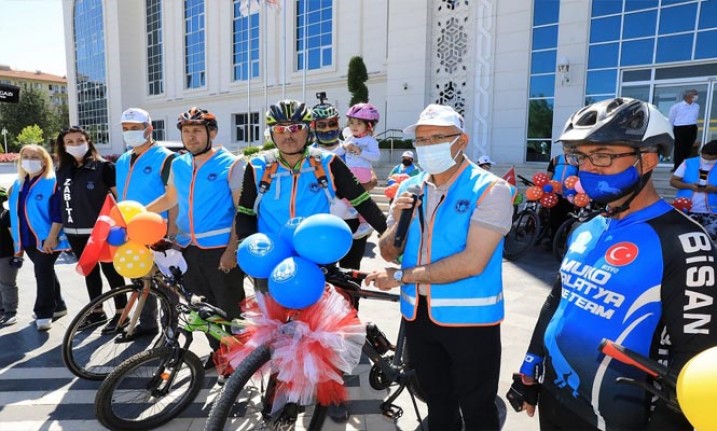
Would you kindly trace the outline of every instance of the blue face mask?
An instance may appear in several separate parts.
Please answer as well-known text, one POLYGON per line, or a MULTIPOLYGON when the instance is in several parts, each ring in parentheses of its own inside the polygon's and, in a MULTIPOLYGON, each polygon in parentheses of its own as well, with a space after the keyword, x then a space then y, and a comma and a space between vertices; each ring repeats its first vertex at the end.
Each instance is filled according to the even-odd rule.
POLYGON ((588 196, 599 204, 607 204, 615 201, 625 196, 634 190, 640 178, 639 173, 635 166, 631 166, 620 173, 606 175, 602 175, 584 171, 579 171, 578 176, 583 189, 588 196))
POLYGON ((338 128, 334 130, 326 131, 315 131, 315 135, 318 143, 323 145, 332 146, 338 142, 340 130, 338 128))

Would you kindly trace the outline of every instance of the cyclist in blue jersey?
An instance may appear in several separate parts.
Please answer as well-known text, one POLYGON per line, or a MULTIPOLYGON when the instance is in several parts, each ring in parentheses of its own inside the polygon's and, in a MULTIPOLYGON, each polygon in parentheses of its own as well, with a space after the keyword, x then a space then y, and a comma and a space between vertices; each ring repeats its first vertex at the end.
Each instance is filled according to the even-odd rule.
POLYGON ((616 383, 616 378, 623 376, 648 381, 647 376, 598 352, 598 346, 603 338, 611 339, 631 349, 661 362, 677 373, 690 358, 717 343, 717 308, 715 304, 715 262, 717 251, 704 230, 695 222, 662 200, 650 177, 661 156, 671 155, 673 137, 669 123, 656 107, 640 100, 618 98, 599 102, 580 109, 569 119, 559 140, 563 143, 567 162, 580 168, 579 177, 584 190, 594 200, 608 205, 605 213, 581 225, 571 234, 557 280, 541 311, 523 364, 507 396, 516 410, 525 409, 531 417, 538 405, 541 430, 684 430, 692 428, 683 416, 669 409, 659 400, 655 404, 642 388, 616 383))

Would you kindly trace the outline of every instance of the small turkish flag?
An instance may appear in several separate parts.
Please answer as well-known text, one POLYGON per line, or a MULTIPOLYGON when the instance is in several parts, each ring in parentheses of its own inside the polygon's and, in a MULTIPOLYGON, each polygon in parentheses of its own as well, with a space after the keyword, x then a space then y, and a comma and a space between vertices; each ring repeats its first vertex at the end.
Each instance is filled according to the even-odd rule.
POLYGON ((506 181, 513 186, 516 186, 516 175, 514 166, 513 165, 506 173, 502 178, 506 181))
POLYGON ((116 224, 114 220, 109 215, 112 210, 116 207, 116 202, 111 194, 108 194, 106 198, 94 227, 93 228, 86 246, 82 254, 79 258, 76 267, 76 271, 83 276, 87 276, 93 269, 99 260, 102 253, 103 247, 107 246, 106 241, 110 231, 110 228, 116 224))

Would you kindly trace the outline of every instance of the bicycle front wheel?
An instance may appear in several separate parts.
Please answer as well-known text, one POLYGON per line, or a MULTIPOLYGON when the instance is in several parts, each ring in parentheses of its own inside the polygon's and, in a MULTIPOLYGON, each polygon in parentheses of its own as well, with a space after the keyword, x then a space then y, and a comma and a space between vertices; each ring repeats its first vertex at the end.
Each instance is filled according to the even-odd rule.
POLYGON ((71 322, 63 338, 62 351, 63 360, 69 370, 78 377, 91 380, 102 380, 121 363, 135 354, 164 344, 163 330, 171 321, 176 320, 176 314, 169 297, 163 292, 155 288, 150 289, 147 300, 143 305, 146 309, 144 315, 139 299, 142 286, 128 285, 113 289, 100 295, 84 307, 71 322), (115 331, 107 332, 103 321, 93 326, 82 327, 83 322, 93 311, 101 309, 109 319, 117 314, 115 298, 119 296, 129 297, 129 303, 125 309, 128 318, 115 331), (140 323, 146 327, 158 328, 155 334, 147 334, 129 341, 120 342, 119 338, 132 321, 140 323), (151 310, 147 305, 156 303, 156 310, 151 310), (140 315, 147 321, 141 321, 140 315), (150 297, 156 300, 150 301, 150 297))
POLYGON ((521 257, 530 250, 536 241, 540 231, 540 221, 538 215, 532 210, 527 209, 520 212, 513 221, 511 229, 505 238, 503 255, 506 259, 515 260, 521 257))
POLYGON ((140 353, 130 358, 115 369, 100 386, 95 399, 95 408, 97 417, 100 423, 111 430, 145 430, 157 427, 169 421, 181 413, 196 397, 202 386, 205 374, 201 360, 190 351, 168 347, 163 347, 140 353))
MULTIPOLYGON (((214 402, 205 426, 205 431, 223 431, 227 425, 230 429, 253 430, 275 430, 290 431, 295 429, 299 408, 296 404, 288 405, 281 411, 272 415, 272 407, 271 402, 276 381, 270 376, 259 371, 271 358, 270 348, 265 344, 252 352, 242 363, 238 365, 234 372, 225 383, 214 402)), ((315 430, 321 429, 326 412, 325 408, 315 406, 311 412, 304 415, 303 420, 311 423, 300 429, 315 430)))

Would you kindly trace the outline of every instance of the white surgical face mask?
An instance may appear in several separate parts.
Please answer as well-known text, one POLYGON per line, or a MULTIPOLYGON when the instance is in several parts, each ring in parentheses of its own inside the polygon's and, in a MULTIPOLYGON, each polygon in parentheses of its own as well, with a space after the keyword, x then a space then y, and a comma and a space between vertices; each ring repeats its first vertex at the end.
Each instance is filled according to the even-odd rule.
POLYGON ((40 160, 23 159, 21 162, 22 167, 26 172, 30 174, 34 174, 42 170, 42 161, 40 160))
POLYGON ((701 168, 706 169, 708 170, 713 168, 717 162, 717 159, 710 160, 704 159, 706 158, 701 157, 701 168))
POLYGON ((461 137, 459 136, 450 141, 432 145, 418 146, 416 148, 418 159, 420 160, 419 164, 423 170, 431 174, 439 174, 445 172, 456 164, 455 157, 451 155, 451 146, 461 137))
POLYGON ((76 146, 66 146, 65 149, 67 153, 76 158, 80 158, 84 156, 87 152, 89 147, 87 143, 76 146))
POLYGON ((134 148, 143 144, 148 140, 145 136, 146 129, 142 130, 132 130, 123 132, 123 138, 125 142, 129 147, 134 148))
POLYGON ((692 97, 692 101, 694 102, 698 101, 699 97, 700 96, 696 95, 692 97))

